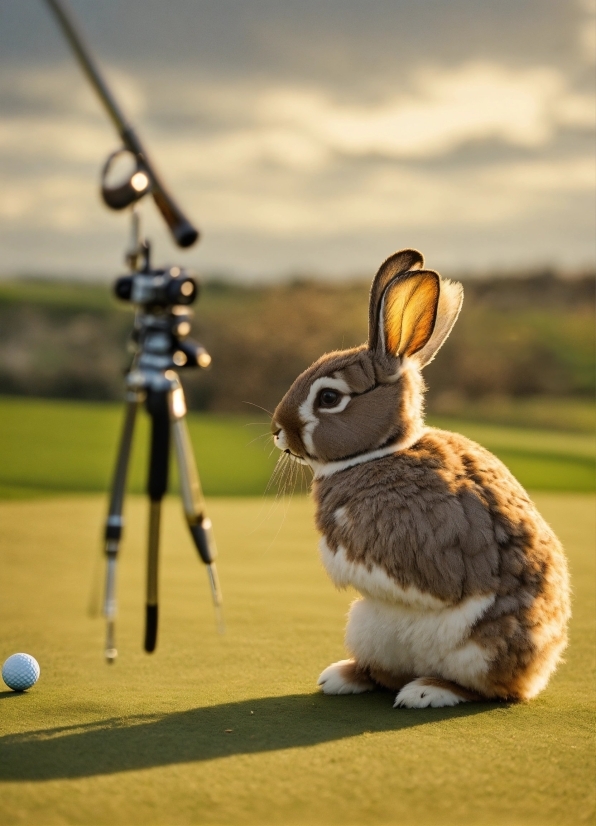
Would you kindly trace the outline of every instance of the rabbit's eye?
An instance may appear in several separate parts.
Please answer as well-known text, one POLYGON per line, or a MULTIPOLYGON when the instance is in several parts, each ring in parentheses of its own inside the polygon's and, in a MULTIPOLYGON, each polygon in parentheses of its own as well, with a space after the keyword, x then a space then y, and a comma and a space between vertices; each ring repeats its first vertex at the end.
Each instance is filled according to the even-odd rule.
POLYGON ((336 406, 340 400, 342 394, 336 390, 332 389, 324 389, 319 393, 318 400, 318 405, 322 408, 331 408, 336 406))

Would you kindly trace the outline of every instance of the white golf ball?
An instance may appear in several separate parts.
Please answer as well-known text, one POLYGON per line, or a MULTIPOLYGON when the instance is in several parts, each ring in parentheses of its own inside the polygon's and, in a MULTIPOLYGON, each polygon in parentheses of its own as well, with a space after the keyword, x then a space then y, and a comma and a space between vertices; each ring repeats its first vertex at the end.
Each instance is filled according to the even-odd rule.
POLYGON ((15 691, 24 691, 32 687, 38 680, 40 673, 40 668, 38 663, 35 658, 28 654, 24 653, 16 653, 8 658, 4 663, 2 670, 2 678, 7 686, 15 691))

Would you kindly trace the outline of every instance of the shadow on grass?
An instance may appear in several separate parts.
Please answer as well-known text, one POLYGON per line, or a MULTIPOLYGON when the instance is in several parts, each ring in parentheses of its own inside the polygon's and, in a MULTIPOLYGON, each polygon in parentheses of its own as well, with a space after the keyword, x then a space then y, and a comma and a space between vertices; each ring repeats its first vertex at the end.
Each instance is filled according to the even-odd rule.
POLYGON ((5 691, 0 691, 0 700, 8 699, 12 697, 16 697, 23 696, 24 692, 16 692, 12 690, 9 690, 5 691))
POLYGON ((476 703, 452 708, 417 710, 392 710, 390 694, 380 693, 365 697, 331 697, 309 694, 269 697, 161 715, 144 715, 109 719, 95 723, 42 730, 23 734, 0 737, 0 781, 23 781, 86 777, 168 765, 217 759, 233 755, 258 753, 309 746, 356 736, 366 732, 398 731, 476 714, 495 708, 494 704, 476 703))

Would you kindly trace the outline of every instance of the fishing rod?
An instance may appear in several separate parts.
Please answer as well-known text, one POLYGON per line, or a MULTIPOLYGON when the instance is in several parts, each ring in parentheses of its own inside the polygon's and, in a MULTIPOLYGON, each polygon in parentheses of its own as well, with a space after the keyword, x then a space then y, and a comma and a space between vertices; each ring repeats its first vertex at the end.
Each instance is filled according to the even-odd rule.
MULTIPOLYGON (((87 43, 64 0, 45 0, 54 14, 80 65, 106 110, 118 133, 126 150, 135 157, 137 165, 136 174, 140 173, 135 181, 139 189, 135 189, 135 182, 126 191, 116 191, 109 187, 102 186, 102 194, 107 205, 113 209, 123 209, 135 200, 150 192, 156 205, 168 226, 177 245, 181 247, 188 247, 194 244, 199 237, 199 232, 182 211, 164 185, 135 130, 124 114, 102 75, 87 43), (143 175, 148 179, 144 185, 143 175)), ((104 185, 109 169, 109 162, 104 169, 104 185)))

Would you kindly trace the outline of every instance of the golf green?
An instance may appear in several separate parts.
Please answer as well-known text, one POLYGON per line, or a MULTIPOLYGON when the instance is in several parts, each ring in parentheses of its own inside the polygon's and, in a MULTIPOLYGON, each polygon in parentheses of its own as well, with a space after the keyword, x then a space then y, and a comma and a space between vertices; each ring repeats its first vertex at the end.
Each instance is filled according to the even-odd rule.
MULTIPOLYGON (((0 465, 0 499, 30 496, 104 492, 111 481, 116 449, 123 418, 123 405, 117 404, 0 397, 0 431, 3 436, 2 461, 0 465)), ((592 492, 596 489, 596 438, 594 434, 498 426, 448 419, 432 419, 433 426, 460 432, 494 452, 528 490, 592 492)), ((272 446, 269 417, 257 410, 255 415, 244 417, 202 413, 188 415, 189 427, 204 490, 210 496, 261 496, 266 490, 275 491, 268 483, 279 454, 272 446)), ((132 456, 128 488, 141 494, 146 488, 147 447, 149 434, 147 416, 140 414, 132 456)), ((173 472, 171 489, 176 490, 176 476, 173 472)))
POLYGON ((568 656, 544 693, 530 703, 514 706, 475 703, 450 709, 394 710, 389 692, 328 698, 316 691, 316 677, 327 664, 343 656, 343 622, 352 594, 335 591, 318 562, 311 501, 300 496, 289 503, 237 498, 209 501, 218 541, 227 631, 217 635, 204 568, 195 555, 175 499, 167 500, 163 528, 160 635, 155 655, 141 652, 146 504, 141 497, 129 499, 119 578, 118 661, 111 667, 102 662, 103 622, 86 617, 90 582, 101 573, 99 549, 105 499, 98 496, 12 501, 0 503, 0 660, 19 650, 33 654, 42 666, 39 683, 27 693, 0 692, 0 822, 14 824, 359 824, 529 826, 592 823, 595 767, 593 731, 594 575, 594 507, 590 495, 542 493, 536 501, 567 547, 573 576, 574 614, 568 656))

